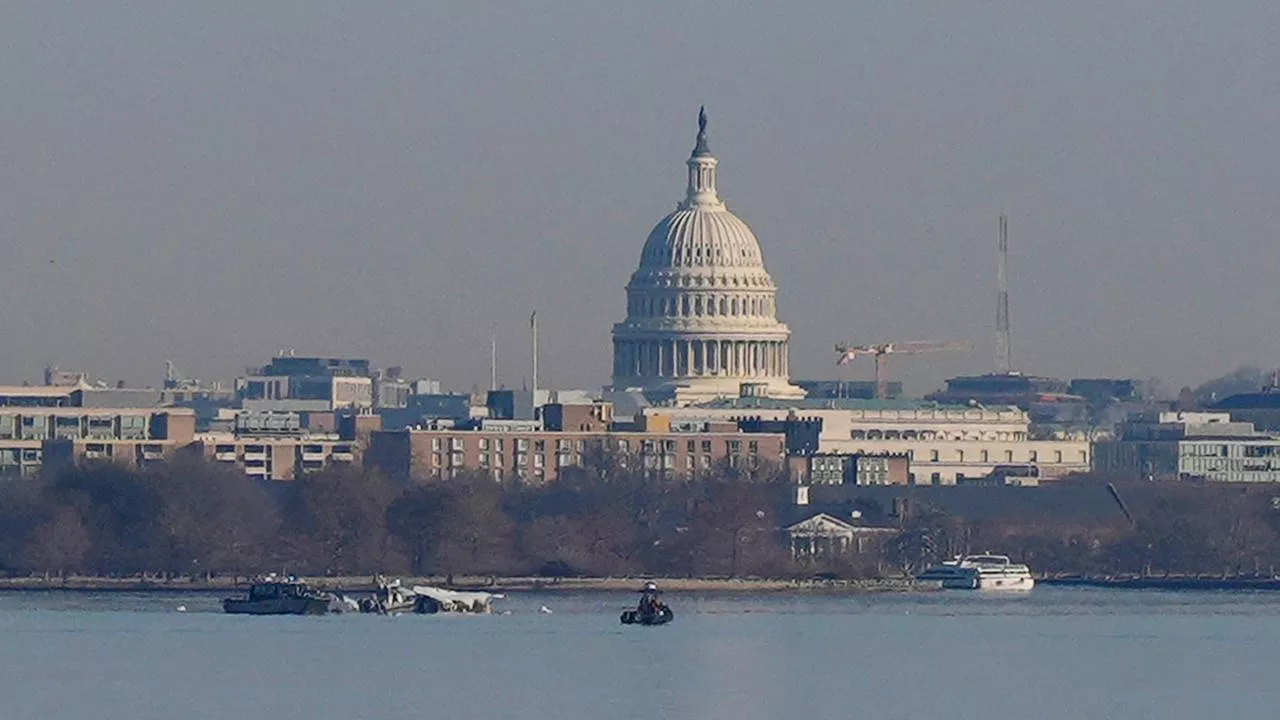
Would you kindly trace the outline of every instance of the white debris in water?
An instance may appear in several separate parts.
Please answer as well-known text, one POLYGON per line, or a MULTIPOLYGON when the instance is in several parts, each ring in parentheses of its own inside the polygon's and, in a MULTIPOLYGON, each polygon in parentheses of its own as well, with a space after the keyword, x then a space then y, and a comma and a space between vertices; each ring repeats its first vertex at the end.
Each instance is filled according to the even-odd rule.
POLYGON ((184 605, 180 605, 176 608, 176 612, 183 613, 187 612, 187 607, 184 605))
POLYGON ((539 609, 539 613, 544 614, 552 614, 552 610, 545 605, 542 605, 539 609))

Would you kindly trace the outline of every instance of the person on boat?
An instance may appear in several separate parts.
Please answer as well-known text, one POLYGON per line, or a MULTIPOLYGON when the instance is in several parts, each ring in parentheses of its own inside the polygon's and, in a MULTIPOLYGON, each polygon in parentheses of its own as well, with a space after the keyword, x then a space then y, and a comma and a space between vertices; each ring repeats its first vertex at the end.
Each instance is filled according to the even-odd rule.
POLYGON ((650 615, 659 611, 662 605, 658 598, 658 590, 656 584, 652 582, 648 582, 643 588, 638 609, 639 613, 643 615, 650 615))

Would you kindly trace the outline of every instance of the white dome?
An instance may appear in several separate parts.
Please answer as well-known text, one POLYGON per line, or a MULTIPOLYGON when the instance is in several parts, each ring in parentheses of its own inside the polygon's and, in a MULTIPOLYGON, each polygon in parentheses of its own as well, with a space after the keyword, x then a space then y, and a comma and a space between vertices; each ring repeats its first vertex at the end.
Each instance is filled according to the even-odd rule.
POLYGON ((640 265, 642 269, 717 267, 738 267, 763 269, 763 261, 758 241, 747 225, 729 211, 722 209, 689 208, 678 210, 666 216, 653 228, 644 246, 640 265))
POLYGON ((705 115, 700 113, 700 132, 688 165, 688 184, 685 200, 651 230, 643 247, 639 264, 627 286, 627 319, 614 327, 614 389, 643 389, 647 394, 693 401, 738 394, 741 384, 768 386, 767 394, 785 398, 804 395, 787 381, 788 328, 775 317, 776 288, 764 266, 760 244, 748 226, 725 207, 716 190, 717 161, 706 146, 705 115))

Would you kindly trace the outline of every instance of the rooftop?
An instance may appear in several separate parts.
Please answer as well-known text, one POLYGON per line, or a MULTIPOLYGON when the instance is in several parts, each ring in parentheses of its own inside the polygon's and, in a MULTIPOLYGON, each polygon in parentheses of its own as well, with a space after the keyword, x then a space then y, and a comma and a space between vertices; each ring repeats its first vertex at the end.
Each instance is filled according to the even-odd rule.
POLYGON ((787 409, 806 410, 966 410, 974 408, 961 404, 945 404, 927 400, 903 398, 893 399, 831 398, 810 398, 793 400, 759 397, 737 397, 717 399, 697 406, 706 409, 764 409, 783 410, 787 409))

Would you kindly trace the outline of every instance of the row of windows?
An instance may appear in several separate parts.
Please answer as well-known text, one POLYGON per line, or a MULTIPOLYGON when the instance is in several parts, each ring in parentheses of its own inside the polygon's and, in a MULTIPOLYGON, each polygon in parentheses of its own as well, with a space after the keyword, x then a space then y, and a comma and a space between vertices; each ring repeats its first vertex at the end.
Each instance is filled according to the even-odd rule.
MULTIPOLYGON (((544 452, 550 449, 560 452, 572 451, 579 454, 585 452, 588 441, 584 439, 557 439, 550 442, 544 439, 512 438, 497 438, 481 437, 475 439, 477 448, 482 452, 504 452, 509 448, 517 452, 544 452)), ((694 452, 713 453, 713 440, 644 439, 633 443, 628 439, 618 439, 614 448, 625 453, 634 450, 647 453, 658 452, 675 452, 683 441, 686 452, 694 452)), ((470 446, 468 437, 432 437, 431 448, 434 453, 448 451, 454 453, 465 452, 470 446)), ((733 439, 725 441, 725 451, 731 454, 742 453, 745 441, 733 439)), ((747 452, 754 454, 759 452, 759 442, 755 440, 746 440, 745 445, 747 452)))
MULTIPOLYGON (((1001 462, 1009 463, 1025 461, 1021 458, 1015 459, 1015 454, 1013 450, 1005 450, 999 454, 993 453, 987 450, 983 450, 970 454, 961 449, 948 453, 944 460, 942 451, 932 448, 928 453, 928 462, 936 463, 941 462, 978 462, 982 463, 1001 462)), ((1026 455, 1025 462, 1043 462, 1062 463, 1067 461, 1067 455, 1061 450, 1055 450, 1042 461, 1038 450, 1029 450, 1026 455)), ((1080 450, 1074 461, 1083 464, 1088 463, 1088 451, 1080 450)), ((908 456, 911 461, 916 461, 915 451, 908 451, 908 456)), ((864 454, 864 449, 856 449, 853 454, 864 454)))
MULTIPOLYGON (((1232 446, 1225 444, 1189 443, 1181 445, 1181 454, 1185 456, 1198 457, 1232 457, 1232 446)), ((1238 445, 1241 456, 1258 458, 1265 457, 1280 457, 1280 446, 1270 445, 1238 445)))
POLYGON ((100 416, 66 415, 55 416, 39 415, 0 415, 0 439, 42 440, 47 439, 146 439, 148 418, 144 416, 122 416, 106 415, 100 416))
MULTIPOLYGON (((561 453, 552 455, 517 453, 512 458, 514 467, 521 467, 546 468, 552 461, 557 469, 582 465, 582 456, 570 453, 561 453)), ((467 467, 465 455, 459 452, 450 454, 440 453, 432 453, 431 466, 434 469, 447 467, 457 469, 467 467)), ((675 453, 650 454, 644 457, 643 463, 646 468, 676 469, 679 464, 675 453)), ((499 453, 483 453, 478 458, 478 468, 483 469, 507 468, 507 455, 499 453)), ((713 466, 713 457, 709 454, 684 456, 683 469, 688 470, 700 469, 707 470, 713 466)))
POLYGON ((628 314, 632 317, 687 317, 718 316, 759 316, 772 317, 775 313, 773 300, 767 297, 749 296, 721 296, 683 295, 678 297, 660 298, 635 296, 628 300, 628 314))
POLYGON ((1027 440, 1027 434, 1023 432, 1009 432, 1005 431, 995 432, 967 431, 899 430, 851 430, 850 437, 854 440, 902 440, 913 441, 917 440, 934 441, 1019 442, 1027 440))

